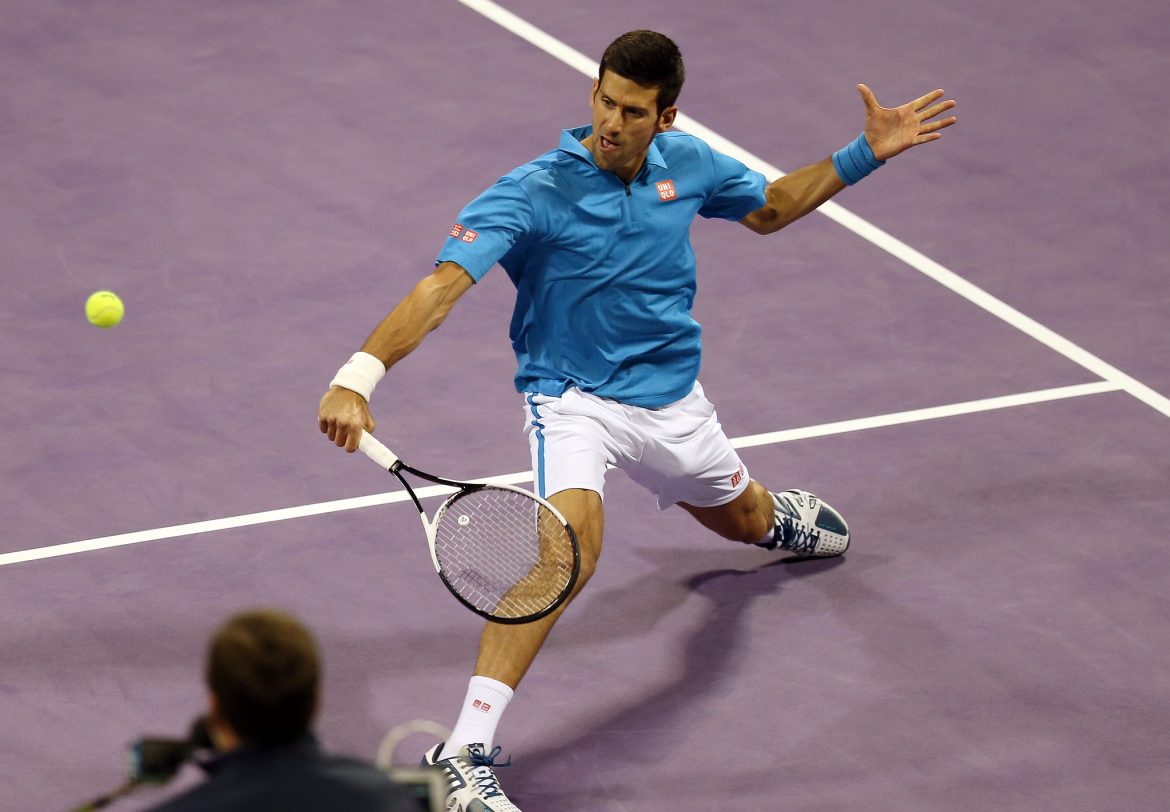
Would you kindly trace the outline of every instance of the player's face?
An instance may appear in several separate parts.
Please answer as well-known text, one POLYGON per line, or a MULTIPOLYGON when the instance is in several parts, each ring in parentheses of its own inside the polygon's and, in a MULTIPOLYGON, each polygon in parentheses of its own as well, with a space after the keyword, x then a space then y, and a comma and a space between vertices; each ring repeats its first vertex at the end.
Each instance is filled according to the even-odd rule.
POLYGON ((640 170, 654 136, 669 129, 678 110, 674 106, 657 113, 657 88, 642 86, 611 71, 607 71, 600 81, 594 80, 591 99, 593 134, 583 142, 589 149, 599 168, 615 173, 628 184, 640 170))

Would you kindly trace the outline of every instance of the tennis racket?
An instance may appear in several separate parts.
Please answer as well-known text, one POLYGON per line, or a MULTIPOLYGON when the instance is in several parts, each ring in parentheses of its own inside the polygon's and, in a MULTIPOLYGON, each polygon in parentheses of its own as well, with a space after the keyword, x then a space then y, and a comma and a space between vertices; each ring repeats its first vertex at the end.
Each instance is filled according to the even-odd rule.
POLYGON ((363 431, 359 449, 400 481, 417 508, 426 533, 433 564, 444 584, 467 608, 495 622, 510 624, 526 623, 544 617, 562 605, 571 593, 580 572, 580 549, 576 535, 560 512, 549 502, 525 490, 507 485, 461 482, 434 476, 407 465, 372 435, 363 431), (403 472, 427 481, 456 489, 429 519, 403 472))

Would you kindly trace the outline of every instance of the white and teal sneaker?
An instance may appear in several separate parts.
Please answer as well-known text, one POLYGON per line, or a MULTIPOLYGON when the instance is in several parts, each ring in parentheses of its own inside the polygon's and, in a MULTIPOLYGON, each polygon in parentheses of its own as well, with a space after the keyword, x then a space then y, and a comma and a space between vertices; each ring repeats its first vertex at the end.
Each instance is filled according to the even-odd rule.
POLYGON ((499 764, 494 763, 501 750, 498 746, 485 755, 483 744, 468 744, 461 748, 458 755, 442 760, 438 758, 444 745, 440 743, 424 755, 421 766, 441 769, 446 777, 448 794, 446 805, 447 812, 521 812, 504 794, 494 773, 494 767, 510 766, 510 760, 499 764))
POLYGON ((837 511, 814 495, 804 490, 792 489, 772 494, 776 518, 772 540, 759 545, 768 549, 780 549, 792 552, 803 557, 830 557, 843 554, 849 546, 850 534, 847 524, 837 511))

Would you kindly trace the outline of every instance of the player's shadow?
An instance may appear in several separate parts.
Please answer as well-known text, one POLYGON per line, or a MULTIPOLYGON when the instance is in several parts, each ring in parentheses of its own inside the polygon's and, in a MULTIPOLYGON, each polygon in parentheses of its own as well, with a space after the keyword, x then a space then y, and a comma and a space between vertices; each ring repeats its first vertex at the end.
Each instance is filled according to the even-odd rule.
MULTIPOLYGON (((749 570, 723 568, 696 573, 675 582, 686 595, 700 594, 710 602, 707 613, 684 641, 681 669, 672 681, 647 694, 610 709, 591 726, 575 727, 570 738, 558 739, 556 745, 541 751, 537 745, 526 762, 533 764, 531 776, 518 764, 515 773, 515 785, 533 787, 524 797, 543 808, 569 808, 584 796, 578 777, 581 763, 591 763, 602 773, 606 762, 628 763, 631 731, 669 731, 688 722, 705 697, 719 691, 723 683, 738 672, 726 664, 737 662, 739 649, 745 644, 743 618, 753 603, 761 597, 775 597, 787 579, 811 577, 844 564, 844 557, 828 559, 778 559, 749 570), (563 795, 551 788, 565 786, 563 795)), ((624 635, 629 633, 629 623, 639 617, 652 626, 662 606, 647 607, 646 590, 612 590, 613 595, 636 595, 623 605, 602 594, 595 595, 590 606, 606 606, 624 620, 624 635)), ((596 803, 604 795, 618 800, 628 792, 608 782, 602 787, 591 787, 588 793, 596 803)), ((654 758, 666 757, 661 736, 654 736, 654 758)), ((590 625, 593 629, 610 627, 590 615, 590 625)))

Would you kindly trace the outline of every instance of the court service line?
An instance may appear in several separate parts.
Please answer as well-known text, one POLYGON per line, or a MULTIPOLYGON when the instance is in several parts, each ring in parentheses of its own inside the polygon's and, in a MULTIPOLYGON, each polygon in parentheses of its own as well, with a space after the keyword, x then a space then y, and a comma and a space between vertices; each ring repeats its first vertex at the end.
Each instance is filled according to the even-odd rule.
MULTIPOLYGON (((344 499, 108 536, 0 554, 0 566, 81 553, 121 546, 161 540, 407 501, 410 497, 402 490, 344 499)), ((1117 391, 1122 389, 1115 381, 1094 382, 939 406, 735 438, 731 441, 736 448, 746 448, 917 422, 1117 391)), ((531 470, 486 478, 481 481, 504 484, 524 484, 532 481, 531 470)), ((443 486, 429 486, 415 489, 420 499, 451 493, 453 489, 443 486)))
MULTIPOLYGON (((1114 383, 1121 389, 1170 418, 1170 399, 1048 328, 838 204, 831 201, 822 205, 818 211, 848 230, 895 257, 962 297, 1103 379, 1114 383)), ((598 63, 490 0, 459 0, 459 2, 572 68, 592 78, 597 76, 598 63)), ((681 112, 676 118, 676 127, 699 137, 718 151, 733 157, 769 178, 779 178, 785 173, 681 112)))
POLYGON ((1123 387, 1109 380, 1091 383, 1075 385, 920 409, 793 429, 747 436, 733 439, 731 444, 739 449, 865 430, 1001 409, 1108 392, 1121 391, 1123 387))

